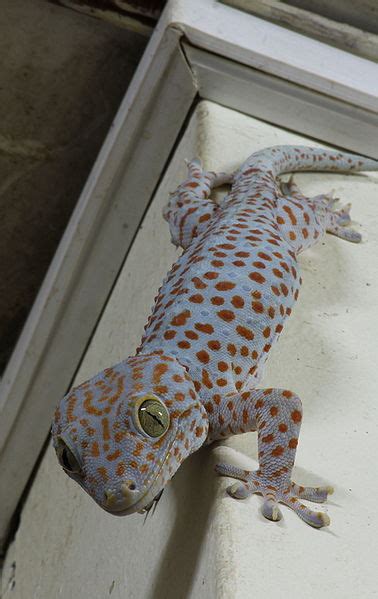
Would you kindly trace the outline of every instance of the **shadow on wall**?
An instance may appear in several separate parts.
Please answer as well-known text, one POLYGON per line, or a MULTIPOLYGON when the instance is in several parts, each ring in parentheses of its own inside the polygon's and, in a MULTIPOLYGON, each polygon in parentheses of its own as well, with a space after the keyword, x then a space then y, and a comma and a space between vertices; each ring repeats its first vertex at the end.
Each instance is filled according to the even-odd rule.
POLYGON ((177 508, 175 512, 175 520, 171 533, 162 553, 159 570, 159 575, 155 578, 153 587, 147 599, 185 599, 191 597, 204 596, 215 597, 215 589, 211 588, 214 583, 214 576, 211 570, 211 561, 215 561, 215 549, 212 545, 213 541, 211 532, 212 510, 215 499, 215 483, 217 479, 214 469, 214 458, 211 448, 203 448, 192 456, 188 460, 179 470, 172 483, 177 508), (188 485, 188 480, 194 483, 188 485))

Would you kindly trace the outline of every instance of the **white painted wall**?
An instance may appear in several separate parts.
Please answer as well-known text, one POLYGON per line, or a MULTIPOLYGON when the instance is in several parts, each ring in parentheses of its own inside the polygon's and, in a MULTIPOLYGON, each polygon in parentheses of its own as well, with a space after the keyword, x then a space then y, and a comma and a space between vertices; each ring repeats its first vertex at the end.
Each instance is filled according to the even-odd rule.
MULTIPOLYGON (((376 394, 377 384, 376 355, 378 288, 376 275, 378 210, 378 177, 376 175, 299 174, 295 179, 307 194, 313 195, 334 188, 343 199, 353 201, 353 216, 361 225, 364 241, 358 247, 329 236, 325 242, 302 256, 304 284, 297 307, 279 343, 272 354, 263 384, 290 387, 304 399, 304 420, 294 478, 304 484, 332 483, 337 489, 327 509, 332 521, 330 529, 319 531, 311 529, 285 508, 283 522, 271 524, 260 516, 257 496, 240 503, 224 494, 229 481, 215 478, 211 468, 219 457, 256 468, 256 436, 252 433, 231 439, 218 447, 204 449, 187 461, 164 494, 153 517, 143 524, 143 515, 116 518, 101 511, 80 488, 61 472, 51 448, 47 450, 24 508, 16 538, 7 555, 3 576, 3 599, 107 598, 117 599, 246 598, 250 596, 335 599, 356 596, 373 597, 375 592, 375 567, 378 533, 375 493, 378 489, 374 457, 378 451, 376 394)), ((77 383, 131 353, 138 342, 156 290, 178 252, 170 244, 168 230, 160 209, 185 172, 183 158, 200 155, 209 169, 231 170, 253 151, 277 143, 309 143, 314 142, 208 102, 199 104, 141 228, 77 376, 77 383)))

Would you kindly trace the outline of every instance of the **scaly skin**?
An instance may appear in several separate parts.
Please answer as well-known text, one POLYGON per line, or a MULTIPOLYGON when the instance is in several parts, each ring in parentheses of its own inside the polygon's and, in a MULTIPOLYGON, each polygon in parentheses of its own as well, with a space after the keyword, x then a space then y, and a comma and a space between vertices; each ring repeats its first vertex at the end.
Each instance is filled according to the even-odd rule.
POLYGON ((65 470, 107 511, 120 515, 147 510, 185 458, 205 443, 239 433, 258 430, 259 469, 252 473, 223 463, 217 466, 217 473, 241 479, 228 490, 235 498, 243 498, 253 493, 261 493, 264 499, 262 510, 265 517, 274 520, 281 518, 278 502, 288 505, 307 523, 318 528, 329 524, 328 515, 305 507, 299 499, 324 502, 331 488, 300 488, 291 478, 302 415, 301 402, 296 394, 286 389, 257 389, 270 348, 279 336, 298 296, 301 281, 297 258, 299 253, 316 243, 327 231, 350 241, 360 242, 360 235, 349 227, 349 206, 333 211, 334 202, 328 194, 307 199, 291 180, 279 186, 275 177, 282 173, 301 170, 336 171, 377 170, 378 162, 352 155, 304 147, 278 146, 253 154, 234 175, 205 173, 197 159, 188 164, 189 176, 171 196, 163 215, 170 224, 172 241, 184 249, 160 288, 137 354, 106 370, 74 389, 60 401, 53 426, 54 445, 65 470), (209 199, 211 188, 226 182, 232 182, 231 192, 218 204, 209 199), (147 397, 160 411, 156 414, 145 402, 147 397), (145 407, 149 424, 142 422, 145 407))

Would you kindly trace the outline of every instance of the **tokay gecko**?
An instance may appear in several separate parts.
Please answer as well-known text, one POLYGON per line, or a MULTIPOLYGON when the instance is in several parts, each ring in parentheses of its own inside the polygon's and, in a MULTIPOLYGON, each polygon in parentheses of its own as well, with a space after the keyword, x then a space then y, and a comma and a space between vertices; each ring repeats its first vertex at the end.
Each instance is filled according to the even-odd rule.
POLYGON ((62 467, 105 510, 117 516, 146 511, 160 498, 162 490, 186 458, 206 443, 249 431, 257 431, 259 468, 254 472, 226 464, 216 465, 218 474, 238 479, 228 490, 231 496, 241 499, 255 493, 263 495, 262 514, 271 521, 281 519, 280 503, 286 505, 311 526, 319 528, 329 524, 329 516, 303 504, 302 500, 320 503, 325 501, 332 487, 302 487, 291 479, 302 416, 301 400, 293 391, 283 388, 260 388, 259 384, 270 349, 279 336, 298 296, 301 283, 298 255, 316 243, 328 232, 349 241, 360 242, 360 234, 350 227, 349 205, 337 207, 330 193, 310 198, 303 195, 294 182, 278 183, 277 176, 283 173, 297 171, 332 171, 343 172, 378 169, 378 162, 355 155, 315 148, 291 146, 277 146, 254 153, 234 174, 205 172, 197 159, 188 163, 188 177, 171 196, 164 212, 174 245, 183 247, 183 252, 170 270, 159 291, 136 355, 102 371, 67 394, 57 408, 52 430, 54 446, 62 467), (231 191, 218 203, 210 199, 211 189, 226 183, 231 183, 231 191))

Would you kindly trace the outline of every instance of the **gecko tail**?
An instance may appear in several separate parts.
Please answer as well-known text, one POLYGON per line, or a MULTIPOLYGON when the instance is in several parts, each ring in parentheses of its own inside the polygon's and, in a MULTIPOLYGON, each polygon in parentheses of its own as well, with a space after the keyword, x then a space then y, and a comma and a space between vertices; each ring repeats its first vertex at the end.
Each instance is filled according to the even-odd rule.
POLYGON ((363 156, 326 149, 303 146, 295 146, 283 145, 281 146, 274 146, 255 153, 247 160, 240 170, 241 175, 254 171, 262 174, 263 172, 275 178, 279 175, 289 172, 308 171, 322 171, 345 172, 378 170, 378 161, 363 156))

